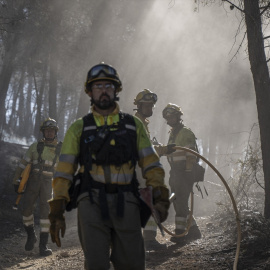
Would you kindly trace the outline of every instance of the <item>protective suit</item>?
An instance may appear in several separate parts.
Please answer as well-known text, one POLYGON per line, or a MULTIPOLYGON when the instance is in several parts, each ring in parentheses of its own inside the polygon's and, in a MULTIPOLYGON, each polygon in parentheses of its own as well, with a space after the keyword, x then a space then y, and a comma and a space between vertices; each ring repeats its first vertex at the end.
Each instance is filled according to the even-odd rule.
MULTIPOLYGON (((189 217, 189 210, 188 203, 190 194, 193 188, 194 181, 192 172, 194 164, 196 163, 196 156, 191 153, 181 150, 177 150, 166 157, 171 167, 170 172, 169 184, 171 188, 171 192, 176 194, 176 198, 173 202, 174 208, 176 213, 175 218, 175 234, 182 234, 186 230, 188 217, 189 217)), ((181 117, 183 114, 180 107, 174 104, 169 103, 163 111, 163 116, 171 127, 168 144, 174 143, 176 146, 180 146, 192 149, 192 150, 197 151, 196 138, 193 132, 182 123, 181 117)), ((195 239, 200 238, 201 234, 193 216, 192 221, 188 236, 185 238, 195 239)), ((171 241, 178 242, 183 240, 184 238, 171 237, 171 241)))
POLYGON ((34 228, 34 208, 37 200, 39 197, 40 230, 40 242, 39 246, 40 250, 40 255, 45 256, 50 255, 52 252, 47 247, 49 228, 49 221, 48 217, 49 211, 49 205, 47 201, 52 197, 52 179, 55 167, 56 167, 60 153, 61 147, 61 143, 58 143, 56 136, 58 129, 55 120, 48 118, 50 119, 45 120, 40 129, 43 132, 49 129, 55 130, 55 136, 48 140, 44 138, 38 142, 33 143, 29 148, 24 156, 21 160, 19 165, 15 173, 13 181, 15 191, 18 190, 19 184, 18 179, 20 178, 21 174, 28 164, 31 163, 31 170, 24 194, 23 195, 23 206, 22 211, 24 227, 27 233, 28 237, 25 249, 29 251, 34 248, 34 244, 37 240, 34 228))
POLYGON ((64 237, 65 227, 65 220, 64 215, 66 203, 70 201, 69 190, 75 173, 78 169, 78 176, 80 180, 78 196, 76 200, 78 209, 78 232, 85 259, 85 269, 109 269, 111 261, 116 269, 128 269, 141 270, 145 269, 145 263, 144 244, 141 229, 141 204, 138 195, 138 187, 135 172, 136 162, 140 166, 145 181, 145 185, 153 187, 154 207, 158 207, 164 222, 166 218, 169 205, 168 198, 168 190, 164 183, 164 170, 140 120, 130 115, 120 112, 116 96, 123 87, 115 69, 107 64, 101 63, 91 68, 87 76, 86 91, 91 98, 92 105, 90 114, 74 122, 68 130, 65 136, 59 163, 53 181, 53 197, 50 201, 50 230, 52 241, 61 247, 60 232, 64 237))
MULTIPOLYGON (((154 106, 157 101, 157 95, 148 89, 144 89, 138 93, 135 99, 134 98, 134 103, 137 107, 136 111, 135 116, 139 118, 142 122, 149 138, 151 139, 149 130, 148 126, 150 122, 148 118, 152 115, 154 106)), ((158 248, 163 246, 156 240, 157 230, 157 225, 151 216, 145 227, 143 231, 143 235, 146 249, 149 250, 158 248)), ((168 153, 168 146, 163 145, 159 144, 154 146, 155 150, 160 157, 168 153)), ((136 170, 138 180, 140 183, 140 187, 144 187, 143 183, 144 183, 142 175, 139 169, 136 170)))

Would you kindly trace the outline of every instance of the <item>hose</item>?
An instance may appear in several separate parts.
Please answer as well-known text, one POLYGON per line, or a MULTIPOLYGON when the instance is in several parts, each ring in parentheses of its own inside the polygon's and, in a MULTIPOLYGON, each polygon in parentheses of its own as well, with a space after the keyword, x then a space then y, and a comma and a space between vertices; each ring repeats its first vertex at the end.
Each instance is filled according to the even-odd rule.
MULTIPOLYGON (((211 163, 205 158, 198 153, 188 148, 179 146, 175 146, 174 149, 178 150, 182 150, 193 154, 201 159, 210 166, 219 177, 228 191, 234 210, 236 218, 237 228, 237 245, 234 263, 233 268, 233 270, 237 270, 237 265, 239 257, 241 240, 241 229, 239 213, 237 207, 235 200, 231 191, 227 183, 223 177, 220 173, 214 166, 212 163, 211 163)), ((179 235, 177 235, 173 234, 163 227, 164 231, 173 236, 177 237, 181 237, 187 234, 191 224, 191 221, 193 209, 193 192, 191 192, 191 211, 189 217, 188 224, 187 228, 185 232, 179 235)))

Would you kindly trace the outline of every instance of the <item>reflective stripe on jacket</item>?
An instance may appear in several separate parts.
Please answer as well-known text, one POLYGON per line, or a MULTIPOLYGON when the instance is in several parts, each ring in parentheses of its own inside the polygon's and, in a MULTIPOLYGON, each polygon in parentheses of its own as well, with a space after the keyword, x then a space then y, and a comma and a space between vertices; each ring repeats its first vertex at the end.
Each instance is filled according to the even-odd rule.
MULTIPOLYGON (((66 134, 64 139, 61 153, 53 180, 54 200, 61 199, 69 200, 68 190, 74 175, 78 167, 80 151, 80 140, 83 129, 83 119, 79 119, 71 125, 66 134)), ((136 127, 137 139, 137 149, 139 157, 138 163, 142 170, 143 176, 146 180, 146 185, 154 187, 164 186, 164 171, 157 154, 153 147, 142 123, 137 117, 134 117, 136 127)), ((110 177, 111 183, 121 185, 130 183, 134 173, 134 167, 131 166, 131 161, 123 164, 120 168, 113 165, 109 165, 110 177)), ((94 106, 92 108, 93 115, 97 126, 102 126, 106 123, 109 125, 119 122, 119 107, 117 103, 115 110, 109 115, 105 117, 96 112, 94 106)), ((93 163, 90 173, 93 179, 98 182, 105 183, 105 174, 103 166, 93 163)), ((78 171, 83 172, 84 169, 83 165, 78 171)))
MULTIPOLYGON (((190 129, 185 126, 183 126, 180 130, 179 128, 179 126, 175 128, 172 128, 168 142, 168 144, 174 143, 177 145, 175 146, 180 146, 188 148, 195 150, 196 148, 196 138, 194 134, 190 129), (177 133, 177 128, 179 130, 177 133)), ((168 161, 172 166, 172 164, 180 162, 190 160, 193 164, 196 160, 196 156, 191 153, 181 150, 177 150, 171 154, 167 156, 168 161)))

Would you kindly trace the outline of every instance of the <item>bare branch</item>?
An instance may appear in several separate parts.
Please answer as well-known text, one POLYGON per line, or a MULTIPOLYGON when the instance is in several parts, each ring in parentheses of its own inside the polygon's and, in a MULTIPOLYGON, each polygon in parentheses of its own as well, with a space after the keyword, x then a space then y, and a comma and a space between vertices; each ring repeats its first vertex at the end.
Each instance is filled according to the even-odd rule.
POLYGON ((240 8, 233 3, 228 0, 223 0, 221 1, 227 2, 240 11, 244 13, 246 12, 240 8))
POLYGON ((239 46, 238 47, 237 51, 236 52, 231 59, 230 62, 234 59, 232 58, 236 58, 235 57, 238 53, 240 49, 241 48, 247 33, 248 32, 245 32, 241 42, 239 46))
POLYGON ((267 36, 262 39, 265 39, 270 38, 270 36, 267 36))
POLYGON ((255 170, 254 175, 255 180, 260 187, 265 190, 265 188, 260 184, 258 179, 257 178, 257 170, 255 170))
POLYGON ((270 1, 267 6, 265 6, 263 10, 260 12, 260 17, 270 6, 270 1))

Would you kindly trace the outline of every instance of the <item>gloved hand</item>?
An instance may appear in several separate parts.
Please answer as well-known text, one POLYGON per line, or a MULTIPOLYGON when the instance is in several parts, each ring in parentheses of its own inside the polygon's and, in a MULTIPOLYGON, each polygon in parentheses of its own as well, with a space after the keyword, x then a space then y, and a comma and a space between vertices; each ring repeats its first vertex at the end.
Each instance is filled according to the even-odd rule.
POLYGON ((155 210, 159 213, 160 221, 161 223, 165 221, 167 219, 168 215, 168 204, 161 201, 154 204, 154 206, 155 210))
POLYGON ((61 237, 63 238, 65 233, 66 227, 64 214, 66 203, 67 202, 63 199, 59 200, 50 201, 49 203, 50 207, 49 219, 51 224, 50 227, 50 233, 52 242, 57 244, 56 245, 61 248, 61 243, 59 235, 59 234, 61 230, 61 237))
POLYGON ((166 220, 168 216, 168 212, 170 204, 169 197, 169 192, 167 188, 162 186, 158 187, 156 187, 153 189, 153 193, 154 207, 158 212, 160 216, 160 221, 161 223, 165 221, 166 220))
POLYGON ((19 186, 20 185, 14 184, 13 185, 14 187, 14 191, 19 194, 18 190, 19 186))
POLYGON ((172 149, 177 145, 174 143, 170 144, 168 144, 167 147, 167 154, 170 154, 176 151, 176 149, 172 149))

